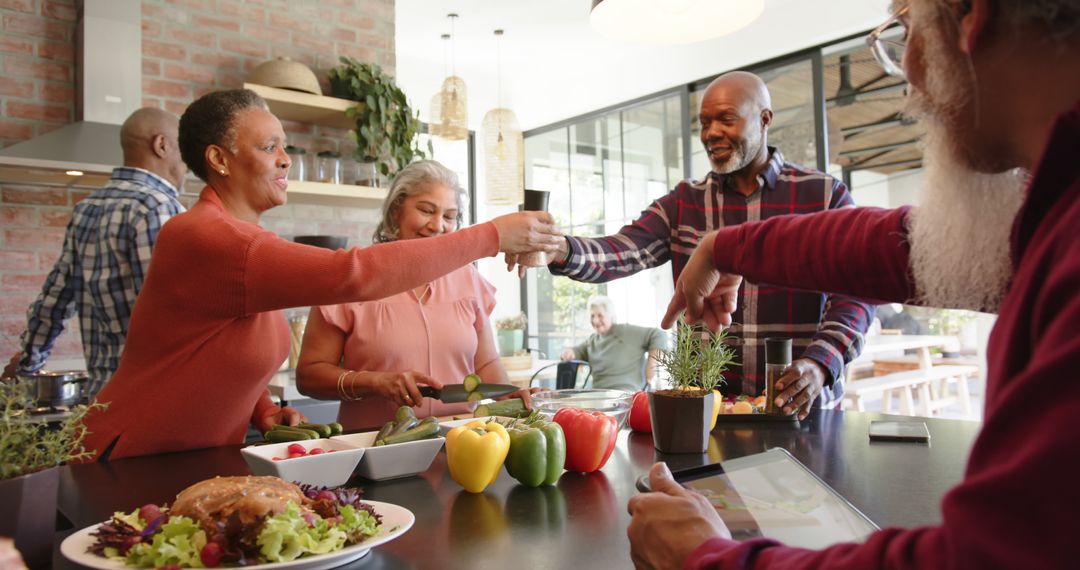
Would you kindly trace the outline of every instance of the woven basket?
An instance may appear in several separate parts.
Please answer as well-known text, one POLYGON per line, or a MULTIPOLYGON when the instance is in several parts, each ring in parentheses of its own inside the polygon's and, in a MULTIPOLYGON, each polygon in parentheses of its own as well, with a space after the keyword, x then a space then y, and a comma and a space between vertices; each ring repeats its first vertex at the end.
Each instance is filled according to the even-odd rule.
POLYGON ((286 57, 280 57, 274 60, 262 63, 254 69, 249 77, 249 82, 261 85, 310 93, 317 95, 322 95, 322 91, 317 78, 312 70, 302 63, 294 61, 286 57))

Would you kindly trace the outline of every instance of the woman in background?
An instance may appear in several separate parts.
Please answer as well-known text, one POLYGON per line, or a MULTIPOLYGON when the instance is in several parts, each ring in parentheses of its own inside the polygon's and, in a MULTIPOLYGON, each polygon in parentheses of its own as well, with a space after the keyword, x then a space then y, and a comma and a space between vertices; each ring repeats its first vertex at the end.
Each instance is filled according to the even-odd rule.
POLYGON ((116 374, 96 398, 109 408, 88 414, 86 446, 100 456, 115 458, 242 443, 249 423, 263 431, 278 423, 295 424, 302 419, 295 410, 278 408, 271 400, 266 384, 290 351, 290 332, 281 309, 381 298, 414 288, 500 250, 521 251, 552 248, 563 238, 553 235, 550 217, 514 214, 421 243, 411 241, 334 251, 289 242, 257 225, 263 212, 286 203, 290 159, 284 150, 286 137, 281 124, 255 92, 242 89, 209 93, 190 105, 179 121, 179 142, 183 159, 192 172, 207 183, 192 209, 171 219, 161 230, 147 278, 132 313, 127 343, 116 374))
MULTIPOLYGON (((489 318, 495 304, 494 287, 470 264, 404 292, 380 299, 311 308, 296 374, 298 390, 317 399, 342 399, 338 420, 347 430, 379 426, 392 418, 396 409, 403 405, 414 406, 418 417, 449 415, 470 412, 471 404, 446 404, 420 395, 418 385, 437 387, 461 383, 466 374, 475 373, 486 383, 508 383, 507 375, 498 357, 489 318)), ((375 243, 402 242, 427 243, 429 238, 455 232, 461 221, 465 194, 455 173, 436 161, 417 161, 404 168, 395 178, 383 206, 383 216, 373 236, 375 243)))

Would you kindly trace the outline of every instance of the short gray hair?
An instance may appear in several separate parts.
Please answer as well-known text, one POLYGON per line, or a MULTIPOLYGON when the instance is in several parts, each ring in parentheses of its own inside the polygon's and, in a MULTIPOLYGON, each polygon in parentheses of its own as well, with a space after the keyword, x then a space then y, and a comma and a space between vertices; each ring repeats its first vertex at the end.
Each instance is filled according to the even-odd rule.
POLYGON ((441 184, 451 189, 454 193, 458 210, 457 227, 462 223, 466 192, 461 186, 457 174, 435 160, 421 160, 411 163, 396 174, 382 208, 382 217, 373 234, 373 243, 381 243, 395 241, 400 238, 400 228, 397 219, 401 206, 407 197, 418 194, 426 184, 441 184))
POLYGON ((588 299, 587 308, 600 307, 610 319, 613 324, 615 321, 615 310, 613 301, 610 297, 603 295, 594 295, 588 299))

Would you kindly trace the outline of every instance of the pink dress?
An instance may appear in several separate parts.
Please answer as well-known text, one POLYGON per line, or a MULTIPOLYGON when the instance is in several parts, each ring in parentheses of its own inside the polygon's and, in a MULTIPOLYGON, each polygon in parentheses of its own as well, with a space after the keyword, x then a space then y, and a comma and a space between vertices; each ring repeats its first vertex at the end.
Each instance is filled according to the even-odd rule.
MULTIPOLYGON (((392 372, 419 371, 447 384, 460 384, 465 376, 499 357, 492 338, 481 344, 479 338, 495 305, 495 288, 479 274, 473 266, 468 265, 432 282, 428 299, 422 304, 411 291, 376 300, 317 307, 324 319, 345 334, 344 367, 353 370, 392 372)), ((367 397, 357 402, 342 402, 337 421, 347 430, 380 426, 393 417, 397 404, 381 397, 367 397)), ((413 409, 419 417, 469 413, 474 406, 470 404, 445 404, 426 397, 421 405, 413 409)))

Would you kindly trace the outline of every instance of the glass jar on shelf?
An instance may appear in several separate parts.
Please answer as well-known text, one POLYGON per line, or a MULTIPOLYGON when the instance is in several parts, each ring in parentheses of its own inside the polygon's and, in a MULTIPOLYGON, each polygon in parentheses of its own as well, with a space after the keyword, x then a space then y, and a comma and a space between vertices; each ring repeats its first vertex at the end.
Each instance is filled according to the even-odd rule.
POLYGON ((335 151, 326 150, 317 153, 316 177, 316 181, 325 183, 336 184, 341 184, 341 163, 340 154, 335 151))
POLYGON ((356 166, 357 170, 357 174, 355 182, 356 185, 376 188, 380 187, 380 178, 377 166, 377 162, 373 159, 356 162, 356 166))
POLYGON ((307 162, 307 156, 306 149, 290 145, 284 149, 291 161, 291 165, 287 176, 287 180, 302 181, 307 180, 309 168, 307 162))

